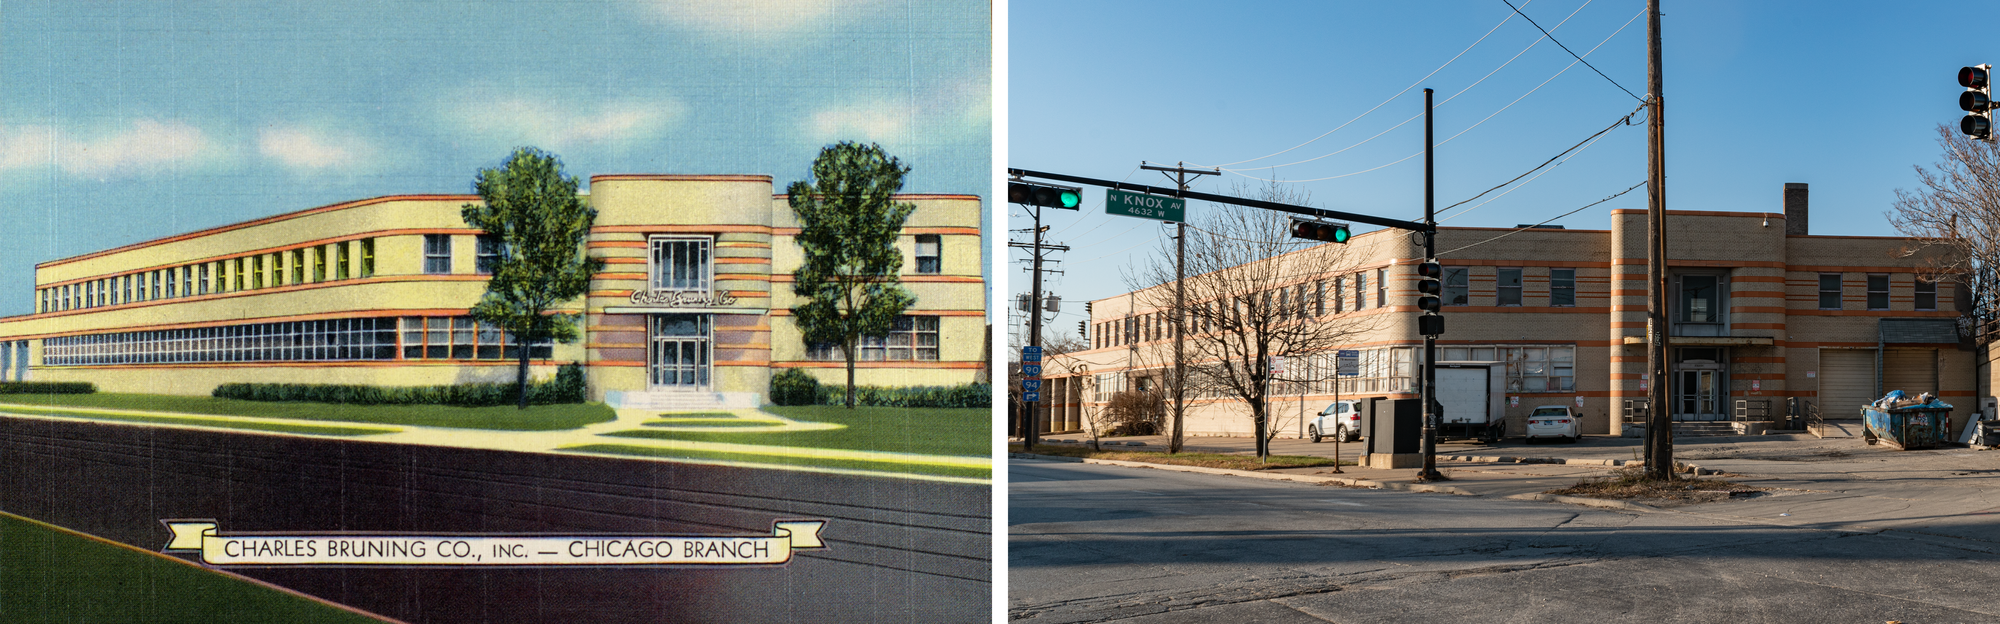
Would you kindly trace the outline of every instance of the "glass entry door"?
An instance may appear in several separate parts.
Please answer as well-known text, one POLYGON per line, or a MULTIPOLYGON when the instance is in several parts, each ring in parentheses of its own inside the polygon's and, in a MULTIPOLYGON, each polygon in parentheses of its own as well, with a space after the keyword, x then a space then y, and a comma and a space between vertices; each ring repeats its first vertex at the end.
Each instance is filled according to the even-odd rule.
POLYGON ((1727 420, 1724 390, 1726 386, 1725 367, 1726 350, 1718 348, 1678 348, 1676 352, 1673 380, 1673 419, 1683 421, 1727 420))
POLYGON ((649 389, 696 391, 710 389, 712 339, 710 315, 698 314, 650 315, 649 389))

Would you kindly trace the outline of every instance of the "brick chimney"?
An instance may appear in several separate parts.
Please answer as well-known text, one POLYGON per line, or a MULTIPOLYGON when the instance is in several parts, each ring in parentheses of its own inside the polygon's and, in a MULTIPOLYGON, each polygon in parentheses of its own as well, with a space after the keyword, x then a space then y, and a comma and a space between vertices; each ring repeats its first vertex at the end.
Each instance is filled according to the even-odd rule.
POLYGON ((1790 235, 1808 235, 1808 185, 1804 183, 1785 183, 1783 195, 1784 213, 1786 217, 1785 234, 1790 235))

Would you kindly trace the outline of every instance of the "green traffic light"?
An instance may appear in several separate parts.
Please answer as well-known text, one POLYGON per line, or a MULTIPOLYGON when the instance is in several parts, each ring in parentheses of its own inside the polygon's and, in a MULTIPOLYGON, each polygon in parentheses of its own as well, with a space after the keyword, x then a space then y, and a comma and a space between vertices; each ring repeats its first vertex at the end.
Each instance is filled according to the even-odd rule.
POLYGON ((1076 209, 1080 204, 1080 195, 1077 191, 1069 190, 1065 190, 1061 192, 1060 200, 1063 208, 1076 209))
POLYGON ((1350 235, 1349 229, 1346 227, 1334 227, 1333 242, 1340 243, 1344 243, 1348 242, 1350 235))

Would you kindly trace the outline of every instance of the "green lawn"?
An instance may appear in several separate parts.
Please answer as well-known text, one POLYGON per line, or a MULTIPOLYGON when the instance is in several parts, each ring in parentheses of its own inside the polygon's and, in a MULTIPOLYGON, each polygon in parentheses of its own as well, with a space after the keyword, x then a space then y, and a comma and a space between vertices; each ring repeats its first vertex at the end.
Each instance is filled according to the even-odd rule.
POLYGON ((29 623, 50 622, 238 622, 379 623, 371 618, 229 576, 111 544, 8 514, 0 514, 0 621, 29 623))
POLYGON ((991 479, 991 468, 917 464, 844 459, 790 457, 779 455, 750 454, 681 449, 668 449, 610 444, 571 446, 560 450, 591 453, 651 457, 722 460, 754 463, 854 469, 906 474, 914 474, 991 479))
POLYGON ((532 406, 523 411, 510 406, 468 408, 443 406, 355 405, 296 402, 265 402, 190 396, 99 393, 95 394, 0 394, 0 410, 7 404, 40 405, 66 407, 122 409, 323 421, 343 421, 361 423, 527 431, 567 430, 616 419, 613 409, 598 403, 532 406))
MULTIPOLYGON (((249 430, 320 435, 347 436, 370 435, 395 432, 399 429, 381 427, 355 427, 349 426, 283 423, 249 422, 214 418, 157 416, 121 414, 88 413, 75 415, 101 420, 190 425, 249 430)), ((62 415, 71 413, 66 411, 46 410, 49 414, 62 415)), ((8 406, 0 405, 0 414, 8 413, 8 406)), ((23 413, 36 413, 34 408, 18 410, 23 413)))
POLYGON ((838 449, 967 456, 991 456, 992 410, 984 408, 905 408, 859 407, 852 410, 836 406, 770 406, 766 411, 794 420, 843 424, 843 429, 797 432, 758 432, 633 430, 607 434, 629 437, 838 449))

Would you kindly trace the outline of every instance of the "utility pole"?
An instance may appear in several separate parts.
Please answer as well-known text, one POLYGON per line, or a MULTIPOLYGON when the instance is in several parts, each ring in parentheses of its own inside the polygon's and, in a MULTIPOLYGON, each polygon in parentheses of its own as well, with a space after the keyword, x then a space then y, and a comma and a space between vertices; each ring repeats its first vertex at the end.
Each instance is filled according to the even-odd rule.
MULTIPOLYGON (((1040 207, 1022 204, 1033 216, 1032 243, 1008 242, 1009 247, 1031 249, 1031 295, 1029 303, 1029 346, 1041 347, 1042 303, 1042 266, 1046 251, 1069 251, 1067 245, 1046 244, 1042 241, 1045 229, 1041 224, 1040 207)), ((1039 401, 1025 401, 1023 436, 1023 451, 1032 451, 1039 434, 1039 415, 1037 411, 1039 401)))
POLYGON ((1649 476, 1663 480, 1672 478, 1672 422, 1668 347, 1671 323, 1667 301, 1666 214, 1664 191, 1663 104, 1659 0, 1647 0, 1649 121, 1649 179, 1648 330, 1648 368, 1652 383, 1649 388, 1646 469, 1649 476))
MULTIPOLYGON (((1436 469, 1436 442, 1437 430, 1441 425, 1441 416, 1436 408, 1435 368, 1436 356, 1436 334, 1425 333, 1423 369, 1420 393, 1424 417, 1422 432, 1422 467, 1417 477, 1419 482, 1441 481, 1445 477, 1436 469)), ((1425 263, 1435 262, 1435 248, 1436 225, 1434 210, 1433 125, 1433 90, 1425 88, 1425 147, 1424 154, 1425 188, 1424 192, 1425 222, 1428 228, 1424 235, 1425 263)))
MULTIPOLYGON (((1174 334, 1174 419, 1171 429, 1167 452, 1173 455, 1181 450, 1183 442, 1183 433, 1185 381, 1185 361, 1184 352, 1186 307, 1184 282, 1185 274, 1185 222, 1176 222, 1177 257, 1174 313, 1171 319, 1171 327, 1174 334)), ((1150 170, 1175 173, 1172 177, 1181 193, 1188 191, 1188 175, 1219 175, 1219 169, 1201 170, 1186 169, 1184 161, 1171 168, 1151 165, 1142 161, 1142 168, 1150 170)))

